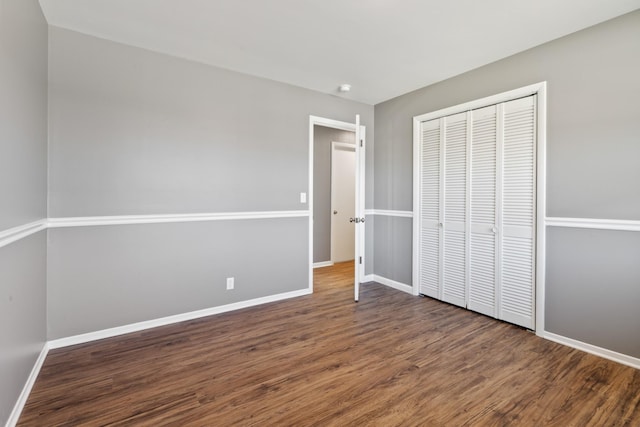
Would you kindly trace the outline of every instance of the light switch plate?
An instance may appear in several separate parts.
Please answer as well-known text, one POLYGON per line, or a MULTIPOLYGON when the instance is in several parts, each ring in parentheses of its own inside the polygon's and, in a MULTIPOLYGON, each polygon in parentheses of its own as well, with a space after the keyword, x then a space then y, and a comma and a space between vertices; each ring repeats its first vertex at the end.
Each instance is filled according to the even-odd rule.
POLYGON ((300 195, 300 203, 306 203, 307 201, 307 194, 305 192, 301 192, 300 195))

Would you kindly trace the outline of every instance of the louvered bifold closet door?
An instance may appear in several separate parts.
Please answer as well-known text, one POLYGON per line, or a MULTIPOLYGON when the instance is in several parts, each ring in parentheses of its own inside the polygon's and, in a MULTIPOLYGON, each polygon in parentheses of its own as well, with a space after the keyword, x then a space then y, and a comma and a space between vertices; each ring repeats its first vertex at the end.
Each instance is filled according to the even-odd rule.
POLYGON ((533 308, 534 295, 535 213, 535 169, 536 165, 535 150, 536 133, 535 114, 535 95, 502 104, 503 112, 502 222, 501 277, 499 289, 499 318, 532 329, 534 325, 533 308))
POLYGON ((470 165, 471 171, 470 188, 469 277, 468 308, 493 317, 497 317, 496 300, 496 268, 497 226, 496 210, 497 136, 497 107, 495 105, 472 111, 471 140, 471 154, 470 165))
POLYGON ((435 298, 440 298, 440 280, 441 276, 440 255, 441 229, 439 225, 440 221, 441 152, 440 148, 441 140, 441 119, 421 123, 421 140, 420 155, 421 168, 420 195, 421 199, 420 236, 420 269, 419 273, 420 287, 420 293, 435 298))
POLYGON ((461 113, 444 118, 444 187, 443 242, 442 296, 442 300, 460 306, 466 306, 466 238, 465 234, 466 212, 467 149, 467 113, 461 113))

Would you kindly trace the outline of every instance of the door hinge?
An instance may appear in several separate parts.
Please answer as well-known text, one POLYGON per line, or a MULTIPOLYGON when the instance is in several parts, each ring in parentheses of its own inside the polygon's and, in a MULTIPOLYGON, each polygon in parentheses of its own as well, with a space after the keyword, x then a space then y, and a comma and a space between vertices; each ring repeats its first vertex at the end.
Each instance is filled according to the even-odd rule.
POLYGON ((359 259, 359 264, 362 264, 363 260, 362 256, 360 256, 359 259))
POLYGON ((360 147, 363 147, 363 141, 361 138, 360 143, 360 147))

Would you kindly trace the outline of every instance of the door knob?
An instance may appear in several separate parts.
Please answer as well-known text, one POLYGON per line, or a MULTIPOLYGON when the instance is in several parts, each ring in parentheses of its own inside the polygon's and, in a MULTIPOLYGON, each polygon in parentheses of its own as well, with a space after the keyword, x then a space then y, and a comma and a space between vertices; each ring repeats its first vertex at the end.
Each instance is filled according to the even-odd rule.
POLYGON ((335 215, 339 212, 336 210, 334 210, 333 213, 335 215))
POLYGON ((354 218, 350 218, 349 221, 351 223, 355 222, 355 219, 354 218))
POLYGON ((494 225, 491 230, 494 234, 497 233, 497 229, 494 225))

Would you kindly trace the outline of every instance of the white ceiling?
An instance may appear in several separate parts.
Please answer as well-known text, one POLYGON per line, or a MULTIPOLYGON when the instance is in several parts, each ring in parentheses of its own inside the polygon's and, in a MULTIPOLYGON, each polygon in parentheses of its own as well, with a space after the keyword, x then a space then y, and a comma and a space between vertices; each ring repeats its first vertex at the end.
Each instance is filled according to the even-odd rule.
POLYGON ((123 43, 148 49, 367 103, 374 104, 442 80, 639 8, 639 0, 39 0, 49 24, 123 43), (338 94, 337 89, 340 83, 350 83, 353 87, 349 94, 338 94))

